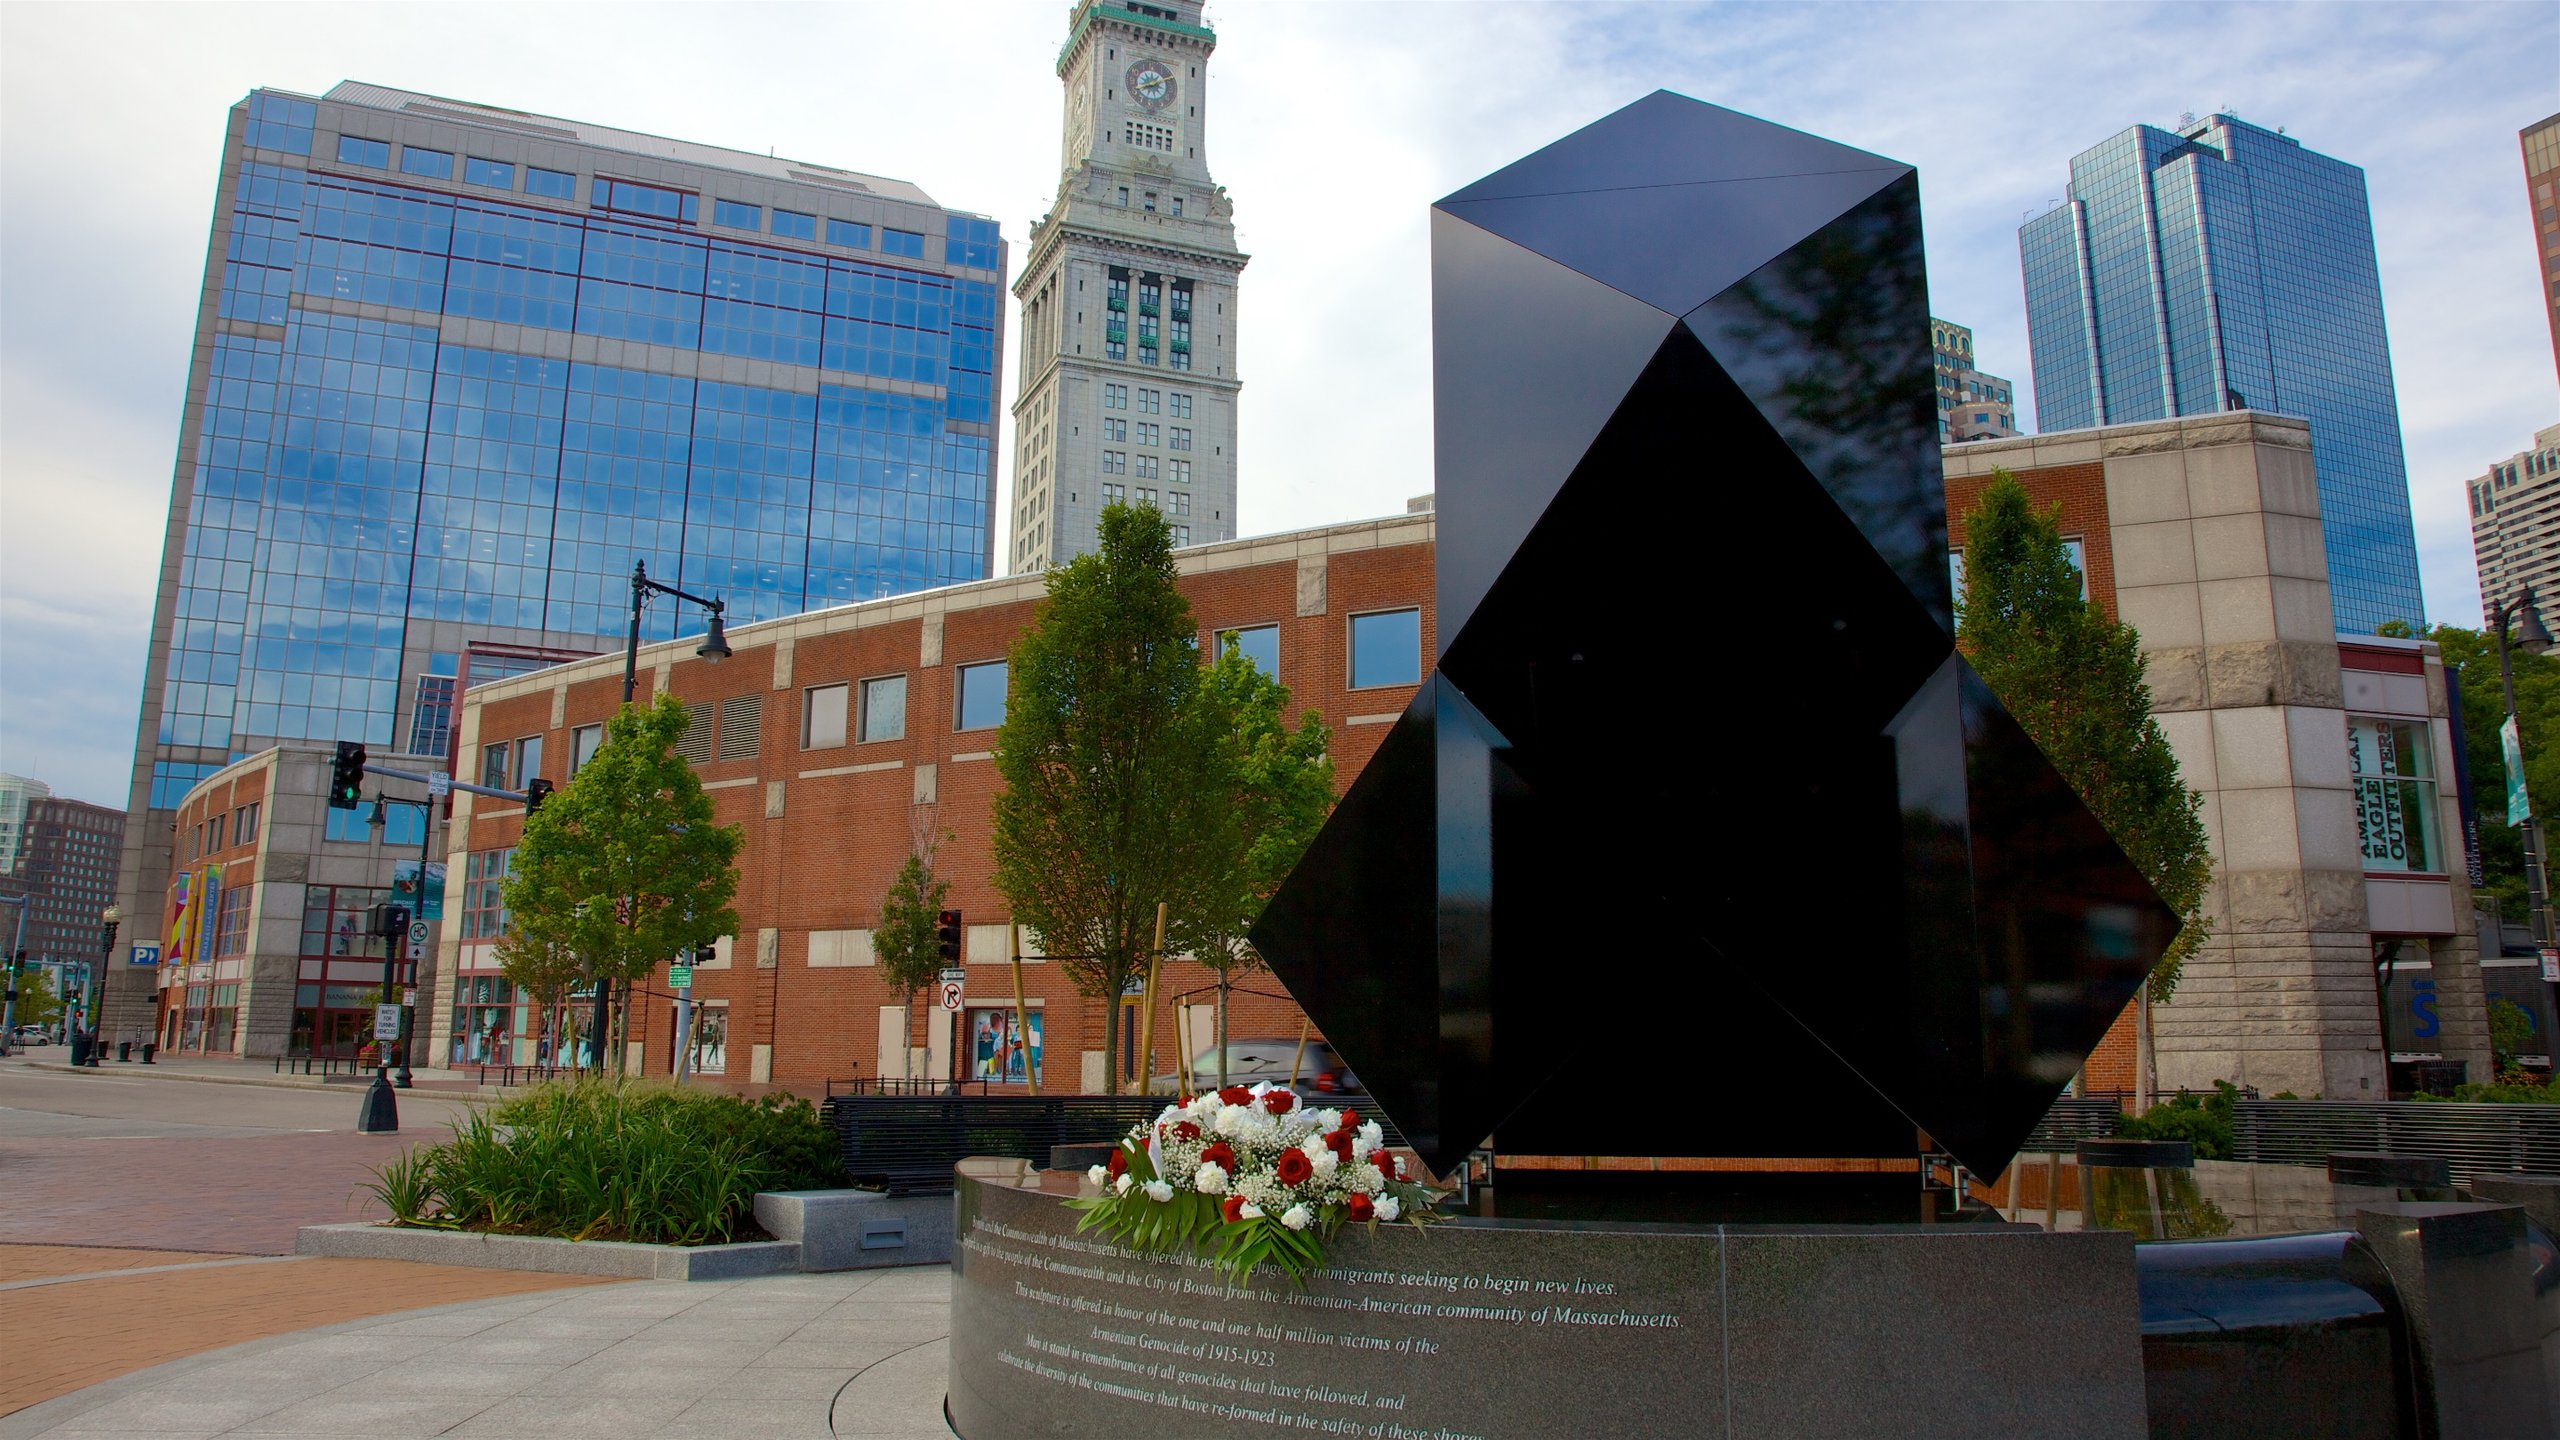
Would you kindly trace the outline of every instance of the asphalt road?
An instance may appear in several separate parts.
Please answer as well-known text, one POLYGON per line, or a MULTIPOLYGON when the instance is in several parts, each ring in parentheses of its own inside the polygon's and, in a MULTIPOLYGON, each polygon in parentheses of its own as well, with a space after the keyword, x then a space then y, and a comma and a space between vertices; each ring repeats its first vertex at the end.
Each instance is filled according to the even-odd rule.
MULTIPOLYGON (((15 1057, 0 1063, 0 1138, 209 1138, 354 1130, 363 1087, 355 1085, 309 1090, 208 1083, 120 1067, 76 1074, 32 1068, 15 1057)), ((467 1102, 410 1091, 399 1096, 402 1130, 448 1127, 467 1108, 467 1102)), ((41 1048, 33 1059, 50 1058, 41 1048)))

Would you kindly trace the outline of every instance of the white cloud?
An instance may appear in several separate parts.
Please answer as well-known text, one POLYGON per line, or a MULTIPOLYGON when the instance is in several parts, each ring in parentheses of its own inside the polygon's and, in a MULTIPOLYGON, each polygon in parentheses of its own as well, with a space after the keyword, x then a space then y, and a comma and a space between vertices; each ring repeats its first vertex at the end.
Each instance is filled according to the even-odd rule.
MULTIPOLYGON (((1240 307, 1242 522, 1248 534, 1389 512, 1430 488, 1428 203, 1654 88, 1669 88, 1916 163, 1921 169, 1934 309, 1975 327, 1984 364, 2030 390, 2014 227, 2062 191, 2071 155, 2132 123, 2227 106, 2369 172, 2430 613, 2476 624, 2476 593, 2460 482, 2558 416, 2514 132, 2549 111, 2560 15, 2549 6, 1803 6, 1290 4, 1220 3, 1208 160, 1234 197, 1247 268, 1240 307)), ((1045 3, 938 6, 8 6, 0 12, 0 467, 0 750, 0 765, 103 800, 120 794, 226 107, 260 85, 314 92, 351 77, 742 148, 762 148, 916 181, 945 205, 996 215, 1017 253, 1058 182, 1060 96, 1053 70, 1067 7, 1045 3)))

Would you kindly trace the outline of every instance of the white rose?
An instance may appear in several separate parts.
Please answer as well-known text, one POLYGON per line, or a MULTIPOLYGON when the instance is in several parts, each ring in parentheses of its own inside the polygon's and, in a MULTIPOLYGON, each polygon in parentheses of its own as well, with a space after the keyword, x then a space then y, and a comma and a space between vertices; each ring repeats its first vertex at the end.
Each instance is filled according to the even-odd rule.
POLYGON ((1339 1160, 1331 1150, 1320 1148, 1310 1157, 1314 1174, 1320 1178, 1332 1178, 1339 1168, 1339 1160))
POLYGON ((1378 1147, 1365 1137, 1357 1137, 1352 1142, 1352 1151, 1355 1161, 1367 1159, 1378 1147))
POLYGON ((1337 1108, 1327 1108, 1316 1112, 1314 1118, 1322 1131, 1330 1132, 1341 1127, 1341 1111, 1337 1108))
POLYGON ((1173 1194, 1173 1187, 1163 1180, 1149 1181, 1143 1188, 1144 1192, 1150 1200, 1160 1203, 1169 1202, 1173 1194))
POLYGON ((1220 1166, 1210 1163, 1203 1163, 1198 1168, 1193 1178, 1193 1188, 1201 1194, 1218 1195, 1226 1193, 1229 1181, 1228 1173, 1220 1166))
POLYGON ((1248 1202, 1240 1207, 1239 1215, 1241 1219, 1255 1219, 1264 1218, 1266 1212, 1258 1205, 1248 1202))
POLYGON ((1363 1124, 1359 1130, 1359 1139, 1365 1142, 1370 1149, 1374 1150, 1383 1145, 1383 1131, 1379 1123, 1372 1121, 1363 1124))
POLYGON ((1305 1204, 1299 1203, 1291 1206, 1281 1217, 1281 1224, 1293 1230, 1304 1230, 1312 1223, 1313 1217, 1312 1213, 1305 1204))
POLYGON ((1091 1167, 1087 1173, 1087 1178, 1096 1185, 1102 1185, 1108 1183, 1110 1177, 1106 1165, 1096 1165, 1091 1167))
POLYGON ((1239 1107, 1226 1107, 1219 1111, 1212 1122, 1212 1127, 1217 1133, 1233 1137, 1250 1124, 1251 1113, 1239 1107))
POLYGON ((1376 1196, 1384 1187, 1384 1179, 1373 1165, 1355 1165, 1348 1173, 1348 1187, 1359 1193, 1376 1196))
POLYGON ((1125 1172, 1113 1182, 1113 1188, 1116 1194, 1126 1195, 1135 1182, 1131 1174, 1125 1172))
POLYGON ((1320 1157, 1330 1153, 1329 1148, 1317 1137, 1311 1136, 1297 1144, 1296 1148, 1312 1162, 1320 1157))
POLYGON ((1375 1214, 1378 1219, 1391 1222, 1397 1219, 1401 1209, 1399 1201, 1390 1195, 1378 1200, 1375 1206, 1375 1214))

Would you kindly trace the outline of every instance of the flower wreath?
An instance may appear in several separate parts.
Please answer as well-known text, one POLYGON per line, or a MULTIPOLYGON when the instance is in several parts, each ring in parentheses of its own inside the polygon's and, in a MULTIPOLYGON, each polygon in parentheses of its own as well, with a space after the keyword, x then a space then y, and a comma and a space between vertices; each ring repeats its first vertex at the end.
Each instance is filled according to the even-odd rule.
POLYGON ((1242 1285, 1256 1266, 1269 1263, 1300 1285, 1322 1262, 1324 1246, 1345 1224, 1405 1221, 1418 1226, 1433 1219, 1434 1191, 1404 1176, 1401 1160, 1384 1150, 1381 1127, 1348 1110, 1304 1108, 1292 1090, 1267 1084, 1229 1087, 1167 1106, 1154 1120, 1134 1127, 1085 1178, 1097 1190, 1065 1203, 1085 1213, 1078 1230, 1101 1229, 1135 1250, 1158 1253, 1191 1250, 1242 1285))

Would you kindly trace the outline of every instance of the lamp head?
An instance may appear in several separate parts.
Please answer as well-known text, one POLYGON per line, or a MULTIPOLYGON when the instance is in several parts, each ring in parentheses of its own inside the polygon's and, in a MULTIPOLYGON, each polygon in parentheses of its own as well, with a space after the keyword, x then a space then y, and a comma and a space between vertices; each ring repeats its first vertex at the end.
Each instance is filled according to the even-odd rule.
POLYGON ((2516 623, 2518 646, 2529 654, 2540 655, 2552 649, 2553 637, 2540 617, 2530 586, 2526 586, 2519 597, 2516 623))
POLYGON ((111 925, 121 923, 122 913, 120 906, 110 904, 101 913, 101 920, 105 923, 111 925))
POLYGON ((696 654, 715 665, 733 653, 725 638, 723 609, 715 608, 711 610, 707 632, 696 654))
POLYGON ((367 823, 375 832, 383 832, 387 827, 387 806, 381 798, 377 796, 367 823))

